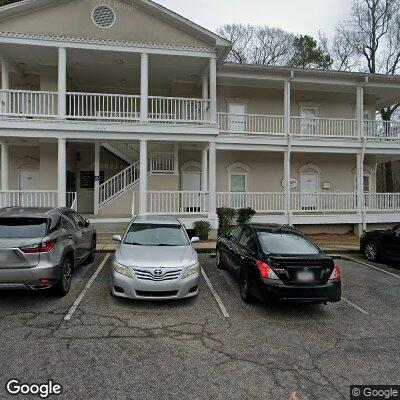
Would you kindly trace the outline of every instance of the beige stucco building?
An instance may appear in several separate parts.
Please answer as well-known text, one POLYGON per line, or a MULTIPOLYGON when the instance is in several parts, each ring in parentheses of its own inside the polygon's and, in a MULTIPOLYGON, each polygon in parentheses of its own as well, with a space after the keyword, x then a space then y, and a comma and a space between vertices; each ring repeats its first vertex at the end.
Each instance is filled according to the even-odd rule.
POLYGON ((231 43, 149 0, 119 0, 100 2, 89 0, 26 0, 0 9, 0 52, 2 83, 0 98, 1 184, 0 207, 18 205, 41 206, 72 206, 96 222, 126 222, 133 214, 144 213, 176 215, 190 228, 195 220, 208 220, 217 228, 216 208, 221 207, 253 207, 257 212, 254 221, 288 223, 313 232, 343 232, 400 222, 400 193, 376 193, 376 164, 400 158, 400 123, 377 121, 376 110, 400 101, 400 77, 326 71, 230 64, 225 62, 231 43))

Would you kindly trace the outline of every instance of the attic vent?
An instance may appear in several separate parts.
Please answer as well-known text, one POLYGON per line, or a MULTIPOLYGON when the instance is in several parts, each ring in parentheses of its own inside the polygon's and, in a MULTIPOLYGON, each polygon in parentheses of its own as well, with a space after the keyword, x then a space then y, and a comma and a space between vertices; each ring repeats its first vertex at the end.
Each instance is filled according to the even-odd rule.
POLYGON ((99 5, 94 8, 92 12, 92 19, 95 24, 96 25, 101 28, 108 28, 114 25, 116 19, 116 15, 113 9, 106 5, 99 5))

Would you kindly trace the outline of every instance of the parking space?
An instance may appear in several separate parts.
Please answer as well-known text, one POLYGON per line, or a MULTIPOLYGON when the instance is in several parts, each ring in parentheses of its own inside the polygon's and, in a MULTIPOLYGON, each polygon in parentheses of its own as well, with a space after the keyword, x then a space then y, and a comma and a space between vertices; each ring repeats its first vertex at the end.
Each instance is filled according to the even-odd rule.
MULTIPOLYGON (((72 291, 63 299, 53 298, 46 293, 0 292, 0 342, 2 346, 0 369, 2 380, 18 378, 28 382, 42 382, 52 378, 65 388, 60 398, 99 399, 153 398, 162 399, 262 399, 348 399, 350 384, 397 382, 399 372, 400 279, 352 260, 338 259, 343 271, 344 302, 327 305, 282 305, 246 304, 241 301, 237 284, 230 274, 215 268, 215 260, 207 255, 200 256, 206 279, 202 278, 198 298, 174 302, 140 302, 110 297, 108 287, 110 260, 99 254, 94 264, 79 269, 75 275, 72 291), (69 320, 64 319, 75 302, 77 306, 69 320), (223 307, 230 316, 224 315, 223 307)), ((400 275, 399 270, 387 265, 378 265, 381 270, 400 275)), ((0 398, 7 398, 4 389, 4 381, 0 385, 0 398)))

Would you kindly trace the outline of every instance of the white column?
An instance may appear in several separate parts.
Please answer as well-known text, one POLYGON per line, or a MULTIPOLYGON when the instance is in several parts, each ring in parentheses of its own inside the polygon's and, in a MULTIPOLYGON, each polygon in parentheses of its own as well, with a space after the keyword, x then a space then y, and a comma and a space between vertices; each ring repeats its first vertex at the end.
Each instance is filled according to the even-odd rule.
POLYGON ((284 175, 285 197, 285 211, 287 219, 287 224, 291 226, 291 190, 290 183, 291 173, 290 169, 291 163, 291 128, 290 124, 291 120, 291 83, 288 79, 284 84, 284 132, 287 138, 287 149, 284 153, 284 175))
POLYGON ((2 87, 0 87, 4 90, 8 90, 10 86, 9 81, 9 75, 10 71, 9 70, 9 66, 6 62, 2 62, 1 64, 2 72, 2 87))
POLYGON ((99 213, 99 197, 100 175, 100 144, 99 142, 95 142, 94 151, 94 215, 98 215, 99 213))
POLYGON ((58 141, 58 207, 66 207, 66 139, 60 138, 58 141))
POLYGON ((147 153, 147 140, 140 140, 140 170, 139 193, 139 214, 142 215, 147 213, 147 175, 148 163, 147 158, 148 160, 147 153))
POLYGON ((143 123, 148 121, 148 54, 143 53, 141 56, 141 90, 140 113, 140 119, 143 123))
POLYGON ((218 123, 217 122, 217 75, 216 58, 211 58, 210 61, 210 122, 214 124, 218 123))
POLYGON ((201 178, 202 182, 201 187, 203 192, 206 192, 208 189, 208 149, 206 148, 205 147, 202 151, 202 174, 201 178))
POLYGON ((208 100, 209 98, 208 78, 208 74, 204 73, 202 76, 202 99, 204 100, 208 100))
POLYGON ((363 182, 364 172, 364 156, 362 152, 358 152, 356 157, 357 171, 357 175, 356 179, 357 183, 357 197, 358 209, 358 213, 361 218, 361 222, 359 225, 359 235, 361 235, 362 231, 365 227, 364 202, 364 186, 363 182))
POLYGON ((210 142, 209 147, 209 218, 216 219, 216 145, 214 142, 210 142))
POLYGON ((364 90, 363 86, 357 86, 356 94, 356 98, 357 120, 357 133, 359 138, 362 139, 364 136, 364 90))
POLYGON ((1 190, 6 191, 4 190, 9 190, 9 145, 5 143, 2 143, 1 146, 1 190))
POLYGON ((288 150, 284 152, 284 175, 285 197, 285 211, 287 218, 287 224, 291 226, 291 193, 290 180, 291 158, 291 154, 289 148, 288 150))
POLYGON ((178 143, 174 143, 174 173, 175 175, 179 175, 179 145, 178 143))
POLYGON ((58 118, 65 119, 66 113, 66 48, 59 48, 58 51, 58 118))

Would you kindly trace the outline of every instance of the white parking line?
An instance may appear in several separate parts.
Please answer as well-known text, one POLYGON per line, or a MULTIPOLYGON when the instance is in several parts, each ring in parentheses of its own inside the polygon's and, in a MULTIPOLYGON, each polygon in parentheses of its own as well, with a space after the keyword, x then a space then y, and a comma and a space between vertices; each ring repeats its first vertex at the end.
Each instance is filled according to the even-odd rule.
POLYGON ((110 254, 108 253, 103 260, 100 265, 79 295, 72 306, 69 311, 64 318, 65 321, 69 321, 72 317, 86 293, 94 281, 97 277, 109 258, 110 254))
POLYGON ((363 309, 357 305, 347 299, 343 297, 342 298, 342 299, 344 302, 358 311, 366 315, 369 315, 368 312, 363 309))
POLYGON ((202 267, 201 272, 203 277, 207 284, 217 303, 222 313, 225 318, 229 318, 229 315, 223 303, 218 294, 214 288, 211 282, 202 267))
POLYGON ((355 258, 345 255, 342 256, 342 257, 349 260, 356 262, 362 265, 366 266, 384 273, 394 277, 400 279, 400 275, 395 274, 377 267, 370 264, 364 262, 355 258))

